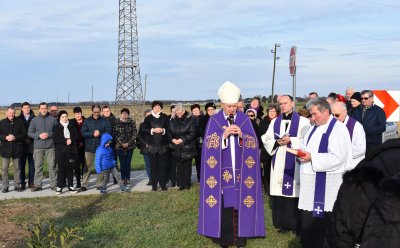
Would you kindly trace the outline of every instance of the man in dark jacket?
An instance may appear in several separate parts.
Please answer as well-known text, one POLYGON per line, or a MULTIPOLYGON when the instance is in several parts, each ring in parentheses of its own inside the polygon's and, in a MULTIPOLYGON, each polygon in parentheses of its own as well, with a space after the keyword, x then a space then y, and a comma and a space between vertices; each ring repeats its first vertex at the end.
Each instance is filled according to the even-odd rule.
POLYGON ((36 191, 42 190, 43 172, 43 162, 44 156, 46 156, 48 167, 50 179, 50 186, 52 190, 56 190, 56 185, 57 177, 56 173, 55 154, 55 148, 52 135, 53 126, 57 125, 57 121, 54 117, 49 115, 48 111, 48 107, 47 103, 43 102, 39 104, 39 115, 32 120, 29 127, 28 132, 28 136, 34 139, 34 151, 33 155, 35 163, 35 167, 34 186, 31 190, 36 191))
POLYGON ((355 244, 359 244, 363 247, 400 247, 400 168, 399 164, 400 158, 400 138, 389 140, 366 156, 364 160, 360 162, 355 169, 344 174, 343 181, 338 194, 332 213, 332 224, 328 230, 328 234, 325 246, 338 248, 347 247, 356 247, 355 244))
POLYGON ((22 151, 22 143, 27 136, 25 127, 23 123, 17 118, 15 118, 15 109, 12 107, 8 107, 6 114, 6 118, 0 121, 0 152, 2 159, 3 172, 2 174, 3 188, 2 192, 5 193, 9 192, 8 168, 10 164, 10 159, 13 159, 14 173, 14 187, 15 191, 22 191, 19 178, 20 176, 19 161, 22 151))
MULTIPOLYGON (((29 188, 33 188, 34 184, 34 177, 35 169, 33 155, 33 148, 34 140, 27 136, 23 143, 23 149, 20 160, 20 175, 21 189, 25 189, 26 186, 25 177, 26 162, 28 162, 28 184, 29 188)), ((21 106, 21 112, 18 118, 24 123, 26 131, 27 131, 32 120, 35 116, 28 102, 24 102, 21 106)))
POLYGON ((366 135, 366 155, 374 148, 382 144, 382 135, 386 129, 386 117, 385 113, 382 108, 374 104, 374 96, 372 91, 368 90, 363 90, 361 93, 361 99, 363 107, 362 109, 357 109, 353 116, 356 120, 362 124, 366 135))
MULTIPOLYGON (((83 180, 81 190, 86 191, 89 184, 90 175, 90 171, 94 161, 95 155, 96 150, 100 143, 101 136, 105 133, 111 133, 111 128, 109 122, 105 118, 100 116, 100 111, 101 109, 99 105, 92 105, 92 116, 88 117, 84 122, 81 131, 82 135, 85 139, 85 157, 86 161, 87 169, 83 176, 83 180)), ((97 174, 96 186, 99 190, 102 185, 103 179, 102 174, 97 174)))

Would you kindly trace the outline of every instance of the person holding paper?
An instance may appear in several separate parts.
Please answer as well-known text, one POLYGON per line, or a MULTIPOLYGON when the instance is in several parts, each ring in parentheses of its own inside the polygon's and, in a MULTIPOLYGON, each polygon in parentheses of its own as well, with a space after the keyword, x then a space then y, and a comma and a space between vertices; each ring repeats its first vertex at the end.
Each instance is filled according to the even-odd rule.
POLYGON ((310 129, 304 137, 302 144, 306 155, 298 158, 301 161, 300 178, 301 183, 298 208, 300 209, 301 219, 300 236, 303 247, 312 248, 318 248, 323 247, 327 230, 332 213, 333 206, 337 197, 338 191, 342 183, 342 178, 343 174, 352 163, 352 146, 349 132, 344 124, 332 116, 329 103, 321 98, 307 103, 307 107, 315 123, 314 127, 310 129))
POLYGON ((284 95, 279 98, 279 103, 281 110, 281 114, 276 118, 271 121, 267 131, 261 138, 266 150, 272 157, 270 183, 270 192, 272 204, 272 213, 273 225, 281 232, 285 232, 290 230, 295 231, 298 229, 298 220, 299 216, 298 205, 299 189, 300 185, 299 180, 299 163, 295 155, 286 151, 287 147, 295 149, 299 149, 304 136, 310 127, 310 122, 306 117, 301 117, 298 113, 293 111, 294 105, 293 98, 288 95, 284 95))

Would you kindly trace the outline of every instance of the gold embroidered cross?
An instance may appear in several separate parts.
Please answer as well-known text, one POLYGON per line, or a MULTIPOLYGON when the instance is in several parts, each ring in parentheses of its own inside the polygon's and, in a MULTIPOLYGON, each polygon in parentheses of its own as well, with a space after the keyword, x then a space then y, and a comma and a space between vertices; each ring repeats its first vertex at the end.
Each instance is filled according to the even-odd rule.
POLYGON ((218 162, 215 158, 214 156, 210 156, 208 160, 207 159, 207 163, 210 167, 211 168, 213 169, 217 164, 218 162))
POLYGON ((255 165, 255 161, 252 156, 249 156, 245 161, 245 162, 249 169, 250 169, 255 165))
POLYGON ((254 200, 250 195, 246 197, 244 201, 243 201, 245 205, 249 208, 254 204, 254 200))
POLYGON ((225 170, 223 174, 223 180, 225 180, 228 184, 229 182, 232 178, 232 174, 227 170, 225 170))
POLYGON ((218 183, 213 176, 210 176, 207 180, 206 182, 211 189, 213 189, 217 184, 218 183))
POLYGON ((217 200, 212 196, 214 195, 210 195, 206 200, 206 202, 211 208, 215 206, 217 204, 217 200))
POLYGON ((244 182, 246 186, 250 189, 251 189, 251 188, 255 183, 252 177, 250 176, 248 176, 245 181, 246 182, 244 182))

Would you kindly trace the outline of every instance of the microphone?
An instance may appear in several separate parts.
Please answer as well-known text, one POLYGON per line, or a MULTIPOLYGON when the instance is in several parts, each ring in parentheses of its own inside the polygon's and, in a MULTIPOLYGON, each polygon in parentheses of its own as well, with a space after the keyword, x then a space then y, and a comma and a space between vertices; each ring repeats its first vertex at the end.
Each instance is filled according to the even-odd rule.
POLYGON ((234 115, 232 114, 230 114, 228 118, 228 121, 230 125, 234 124, 234 115))

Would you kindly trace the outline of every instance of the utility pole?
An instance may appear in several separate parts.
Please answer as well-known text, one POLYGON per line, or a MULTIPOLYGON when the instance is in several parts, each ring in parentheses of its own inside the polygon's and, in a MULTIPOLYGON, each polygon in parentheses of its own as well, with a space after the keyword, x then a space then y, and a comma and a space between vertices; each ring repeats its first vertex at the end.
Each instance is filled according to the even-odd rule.
POLYGON ((93 104, 93 84, 91 87, 91 101, 93 104))
POLYGON ((272 52, 274 55, 273 73, 272 80, 272 84, 271 99, 271 103, 275 102, 274 101, 274 88, 275 72, 276 64, 276 60, 279 60, 280 58, 281 57, 277 57, 277 48, 281 46, 281 44, 279 44, 275 43, 275 46, 273 50, 271 50, 271 54, 272 52))
POLYGON ((144 85, 143 101, 143 105, 145 105, 146 101, 146 97, 147 83, 147 74, 145 74, 144 85))

